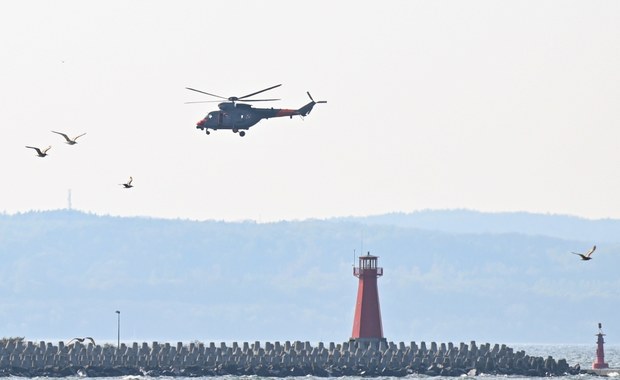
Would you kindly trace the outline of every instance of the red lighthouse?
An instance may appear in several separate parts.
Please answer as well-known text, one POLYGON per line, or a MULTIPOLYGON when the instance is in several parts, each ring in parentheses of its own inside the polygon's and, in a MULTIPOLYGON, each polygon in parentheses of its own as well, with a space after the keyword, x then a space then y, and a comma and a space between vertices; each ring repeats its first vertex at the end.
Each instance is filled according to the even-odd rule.
POLYGON ((353 272, 354 276, 359 278, 359 281, 353 328, 351 339, 361 341, 381 340, 384 339, 383 334, 379 300, 377 282, 377 278, 383 275, 383 268, 377 266, 377 256, 372 256, 368 251, 367 255, 359 257, 359 267, 354 267, 353 272))
POLYGON ((607 363, 605 363, 604 356, 604 341, 603 336, 606 335, 602 333, 602 324, 598 322, 599 332, 598 334, 596 334, 597 338, 597 342, 596 359, 593 363, 592 366, 593 369, 603 369, 609 367, 607 363))

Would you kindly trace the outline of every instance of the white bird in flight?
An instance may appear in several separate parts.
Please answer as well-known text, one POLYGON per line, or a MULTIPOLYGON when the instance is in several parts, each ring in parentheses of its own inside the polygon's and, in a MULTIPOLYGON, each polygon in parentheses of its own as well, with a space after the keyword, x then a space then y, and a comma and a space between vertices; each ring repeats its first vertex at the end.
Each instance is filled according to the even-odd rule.
POLYGON ((74 139, 69 138, 66 134, 60 132, 52 131, 52 132, 60 135, 64 137, 66 141, 67 144, 72 145, 76 144, 77 142, 76 140, 80 137, 85 135, 87 133, 84 133, 73 138, 74 139))
POLYGON ((28 148, 36 150, 38 157, 43 157, 47 156, 47 150, 48 152, 51 148, 51 146, 49 146, 43 150, 39 149, 40 148, 30 146, 26 146, 26 148, 28 148))
POLYGON ((76 342, 83 343, 85 339, 86 340, 90 340, 90 343, 91 341, 93 345, 97 345, 92 337, 87 337, 81 338, 77 337, 72 339, 66 344, 69 345, 76 342))
POLYGON ((127 189, 127 188, 131 188, 133 187, 132 183, 133 179, 130 175, 129 180, 127 183, 119 184, 122 186, 127 189))
POLYGON ((581 260, 588 261, 586 260, 591 260, 592 258, 591 256, 596 249, 596 245, 594 245, 589 251, 584 254, 580 253, 572 252, 572 253, 581 257, 581 260))

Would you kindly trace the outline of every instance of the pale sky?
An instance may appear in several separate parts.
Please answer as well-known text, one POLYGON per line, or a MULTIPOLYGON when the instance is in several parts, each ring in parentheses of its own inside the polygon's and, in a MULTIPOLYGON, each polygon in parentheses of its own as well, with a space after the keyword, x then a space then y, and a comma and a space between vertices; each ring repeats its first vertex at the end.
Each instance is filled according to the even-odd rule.
POLYGON ((4 185, 0 190, 0 213, 66 208, 69 188, 74 209, 101 214, 174 218, 271 221, 434 209, 464 208, 485 211, 521 211, 568 214, 591 218, 620 218, 620 69, 620 1, 435 1, 295 2, 283 1, 54 1, 3 1, 0 16, 0 90, 1 166, 4 185), (210 98, 184 89, 189 86, 224 96, 241 96, 280 83, 284 85, 265 94, 282 100, 268 105, 277 108, 297 108, 307 103, 306 91, 328 104, 319 104, 307 118, 262 120, 242 138, 229 131, 216 131, 207 136, 195 128, 195 123, 217 107, 217 103, 183 104, 210 98), (51 129, 74 136, 86 132, 77 145, 68 147, 51 129), (53 146, 43 160, 24 145, 53 146), (134 176, 134 189, 124 191, 119 184, 134 176))

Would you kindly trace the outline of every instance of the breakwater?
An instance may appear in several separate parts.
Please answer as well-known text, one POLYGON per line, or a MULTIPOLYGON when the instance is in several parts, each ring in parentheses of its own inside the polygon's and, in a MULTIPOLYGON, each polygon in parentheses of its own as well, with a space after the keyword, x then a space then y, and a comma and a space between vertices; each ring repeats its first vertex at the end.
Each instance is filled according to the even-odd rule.
POLYGON ((411 342, 407 344, 382 341, 367 342, 319 343, 314 346, 307 342, 257 342, 205 344, 197 342, 187 344, 151 343, 111 345, 73 344, 20 341, 10 340, 0 347, 0 377, 11 375, 29 377, 42 376, 55 377, 80 375, 92 377, 134 375, 163 376, 189 376, 250 375, 278 377, 311 375, 322 377, 357 376, 405 376, 411 374, 423 374, 431 376, 453 376, 486 374, 536 376, 555 376, 580 373, 578 366, 572 367, 563 359, 546 358, 529 356, 523 351, 515 351, 505 345, 477 344, 473 341, 468 344, 411 342))

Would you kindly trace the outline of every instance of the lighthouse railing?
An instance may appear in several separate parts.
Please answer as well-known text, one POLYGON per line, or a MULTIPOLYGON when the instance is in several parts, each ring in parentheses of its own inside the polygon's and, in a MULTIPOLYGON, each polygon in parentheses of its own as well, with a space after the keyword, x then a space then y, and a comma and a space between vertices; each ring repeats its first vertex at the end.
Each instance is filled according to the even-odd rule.
POLYGON ((353 270, 353 274, 355 277, 359 277, 361 275, 371 275, 382 276, 383 274, 383 268, 379 267, 371 269, 360 268, 358 267, 354 267, 353 270))

